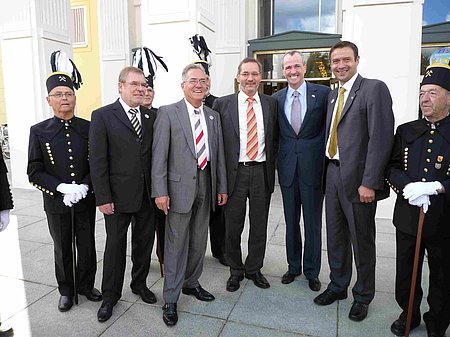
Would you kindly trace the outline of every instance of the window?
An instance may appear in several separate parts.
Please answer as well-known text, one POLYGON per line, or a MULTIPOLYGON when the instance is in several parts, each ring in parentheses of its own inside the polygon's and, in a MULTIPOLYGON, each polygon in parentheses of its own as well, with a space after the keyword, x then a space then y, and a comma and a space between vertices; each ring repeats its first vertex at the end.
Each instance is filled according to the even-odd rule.
POLYGON ((71 10, 73 20, 74 28, 72 31, 72 41, 73 47, 86 47, 88 44, 87 37, 86 14, 86 6, 81 6, 79 7, 72 7, 71 10))

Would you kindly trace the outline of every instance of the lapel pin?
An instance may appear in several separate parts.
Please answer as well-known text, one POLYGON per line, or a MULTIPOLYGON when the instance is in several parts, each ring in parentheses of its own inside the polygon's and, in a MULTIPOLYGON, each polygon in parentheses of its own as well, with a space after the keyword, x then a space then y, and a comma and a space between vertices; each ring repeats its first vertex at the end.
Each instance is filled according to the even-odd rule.
POLYGON ((148 114, 144 114, 145 118, 147 118, 148 120, 149 116, 148 114))
POLYGON ((315 95, 314 94, 310 95, 314 98, 315 98, 315 95))
POLYGON ((215 118, 213 116, 209 116, 210 120, 213 120, 215 118))
POLYGON ((354 98, 352 95, 351 97, 352 101, 354 98))
POLYGON ((443 156, 439 156, 441 155, 437 156, 437 161, 441 163, 443 160, 443 156))
POLYGON ((335 100, 334 98, 333 98, 330 103, 333 104, 335 100))

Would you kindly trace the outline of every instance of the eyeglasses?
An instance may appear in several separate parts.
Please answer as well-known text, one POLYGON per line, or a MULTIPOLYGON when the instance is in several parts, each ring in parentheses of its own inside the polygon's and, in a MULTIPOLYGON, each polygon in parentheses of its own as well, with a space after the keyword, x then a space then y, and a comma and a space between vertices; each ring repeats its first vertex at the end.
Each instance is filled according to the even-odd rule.
POLYGON ((240 77, 241 76, 244 78, 248 78, 249 76, 256 77, 257 77, 261 74, 258 72, 252 72, 250 73, 246 72, 242 72, 244 73, 240 73, 240 77))
POLYGON ((61 98, 66 97, 68 99, 69 99, 75 96, 75 94, 71 92, 67 92, 61 93, 63 92, 57 92, 57 93, 50 95, 47 96, 52 97, 53 97, 57 99, 63 99, 61 98))
POLYGON ((134 82, 123 82, 129 84, 131 87, 136 88, 142 87, 142 88, 146 89, 150 86, 146 83, 137 82, 133 81, 134 82))
POLYGON ((192 78, 187 81, 190 85, 195 85, 199 84, 203 86, 206 86, 207 84, 207 80, 205 79, 196 79, 192 78))

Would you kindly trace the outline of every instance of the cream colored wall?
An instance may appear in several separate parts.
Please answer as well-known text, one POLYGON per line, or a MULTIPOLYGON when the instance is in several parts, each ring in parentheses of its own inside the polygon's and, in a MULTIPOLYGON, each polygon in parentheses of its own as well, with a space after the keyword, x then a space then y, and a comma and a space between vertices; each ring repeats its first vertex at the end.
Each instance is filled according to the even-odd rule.
POLYGON ((5 101, 4 87, 3 78, 2 58, 1 50, 0 51, 0 124, 7 124, 7 119, 5 101))
POLYGON ((98 7, 97 0, 71 0, 71 6, 86 6, 87 36, 87 47, 79 47, 73 48, 73 60, 80 72, 84 83, 76 93, 77 97, 77 116, 90 120, 91 112, 102 105, 101 96, 100 69, 99 58, 98 19, 98 7))

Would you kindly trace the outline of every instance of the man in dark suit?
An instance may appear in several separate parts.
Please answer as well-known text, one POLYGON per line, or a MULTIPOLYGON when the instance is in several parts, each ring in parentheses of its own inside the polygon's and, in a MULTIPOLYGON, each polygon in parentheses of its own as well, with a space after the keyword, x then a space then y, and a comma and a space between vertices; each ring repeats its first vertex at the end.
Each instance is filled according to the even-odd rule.
POLYGON ((31 184, 42 191, 44 205, 50 233, 54 243, 55 272, 60 294, 58 309, 63 312, 70 310, 73 304, 73 297, 76 291, 84 295, 91 301, 100 301, 102 297, 99 291, 93 287, 97 265, 95 245, 95 201, 91 183, 91 178, 88 157, 88 137, 90 122, 74 116, 76 100, 73 82, 68 74, 60 72, 55 72, 48 77, 46 83, 48 93, 47 102, 53 111, 54 116, 31 127, 29 140, 27 173, 31 184), (71 211, 74 215, 74 223, 77 248, 77 289, 74 289, 73 274, 72 245, 72 234, 71 211))
POLYGON ((152 179, 152 193, 158 208, 167 214, 164 260, 164 286, 163 295, 165 303, 163 310, 163 320, 167 326, 174 326, 178 322, 177 303, 181 291, 187 295, 192 295, 201 301, 213 301, 214 296, 201 287, 199 281, 203 268, 203 263, 207 242, 209 218, 211 207, 214 211, 216 204, 221 206, 227 203, 226 171, 222 132, 219 115, 214 111, 202 104, 207 86, 206 74, 200 65, 190 64, 183 69, 181 86, 184 93, 184 99, 176 103, 160 107, 154 127, 155 139, 153 146, 152 179))
POLYGON ((217 98, 212 108, 220 113, 222 122, 227 170, 227 179, 229 200, 225 208, 226 242, 226 256, 231 275, 228 279, 226 289, 231 292, 237 290, 243 277, 253 280, 254 284, 261 288, 270 288, 269 283, 260 271, 263 266, 266 246, 268 215, 271 195, 274 190, 275 172, 275 163, 278 146, 278 132, 276 102, 273 97, 258 93, 258 87, 261 80, 262 65, 255 59, 251 58, 244 58, 238 66, 237 80, 240 86, 240 93, 217 98), (250 230, 248 245, 248 254, 244 265, 242 261, 241 236, 244 226, 247 198, 250 206, 249 212, 250 230))
POLYGON ((303 208, 305 238, 303 262, 303 271, 309 282, 310 289, 314 291, 320 291, 321 284, 318 278, 321 264, 321 238, 323 194, 321 184, 324 159, 325 120, 327 108, 327 97, 330 89, 325 86, 304 82, 304 76, 306 69, 306 64, 302 54, 297 51, 290 51, 283 56, 283 72, 289 86, 274 94, 278 108, 278 120, 280 132, 278 166, 278 175, 282 194, 286 227, 286 247, 288 266, 288 270, 282 277, 282 284, 288 284, 294 281, 295 277, 302 273, 302 241, 300 227, 301 208, 303 208))
POLYGON ((153 124, 156 117, 154 113, 141 105, 148 85, 141 69, 126 66, 119 74, 118 87, 120 98, 115 102, 93 112, 89 136, 90 144, 90 162, 93 186, 96 193, 96 203, 105 217, 106 241, 103 264, 103 277, 102 282, 103 302, 98 312, 98 320, 103 323, 111 317, 114 306, 121 297, 126 261, 127 230, 131 219, 135 217, 135 223, 132 227, 132 280, 130 285, 132 292, 139 295, 145 303, 156 303, 156 298, 146 285, 154 239, 155 212, 150 201, 152 143, 153 137, 153 124))
POLYGON ((357 73, 359 59, 357 46, 351 42, 341 40, 330 49, 331 68, 340 86, 331 92, 328 99, 328 108, 326 124, 326 153, 327 159, 325 200, 326 204, 327 239, 328 257, 331 281, 325 291, 313 300, 317 305, 328 305, 339 299, 347 299, 347 289, 351 281, 352 267, 352 247, 356 265, 357 279, 353 289, 354 302, 349 313, 349 319, 361 322, 367 315, 369 305, 375 295, 375 216, 377 201, 388 197, 389 189, 383 177, 393 143, 394 121, 391 96, 385 83, 378 80, 364 78, 357 73))
POLYGON ((397 195, 393 220, 396 230, 396 245, 397 249, 395 298, 402 311, 399 318, 391 325, 391 331, 398 336, 405 336, 406 323, 418 228, 419 212, 421 206, 425 214, 420 246, 419 265, 412 313, 411 330, 420 325, 421 320, 420 307, 423 296, 421 284, 423 259, 426 249, 429 269, 428 296, 429 311, 423 315, 429 337, 443 337, 448 326, 449 313, 445 313, 444 304, 449 298, 450 278, 442 279, 442 276, 450 273, 450 261, 444 257, 450 257, 450 228, 449 224, 450 210, 450 68, 448 64, 435 63, 427 68, 420 89, 420 105, 424 118, 400 125, 397 129, 394 145, 388 169, 388 181, 397 195), (446 319, 446 323, 440 321, 446 319))

